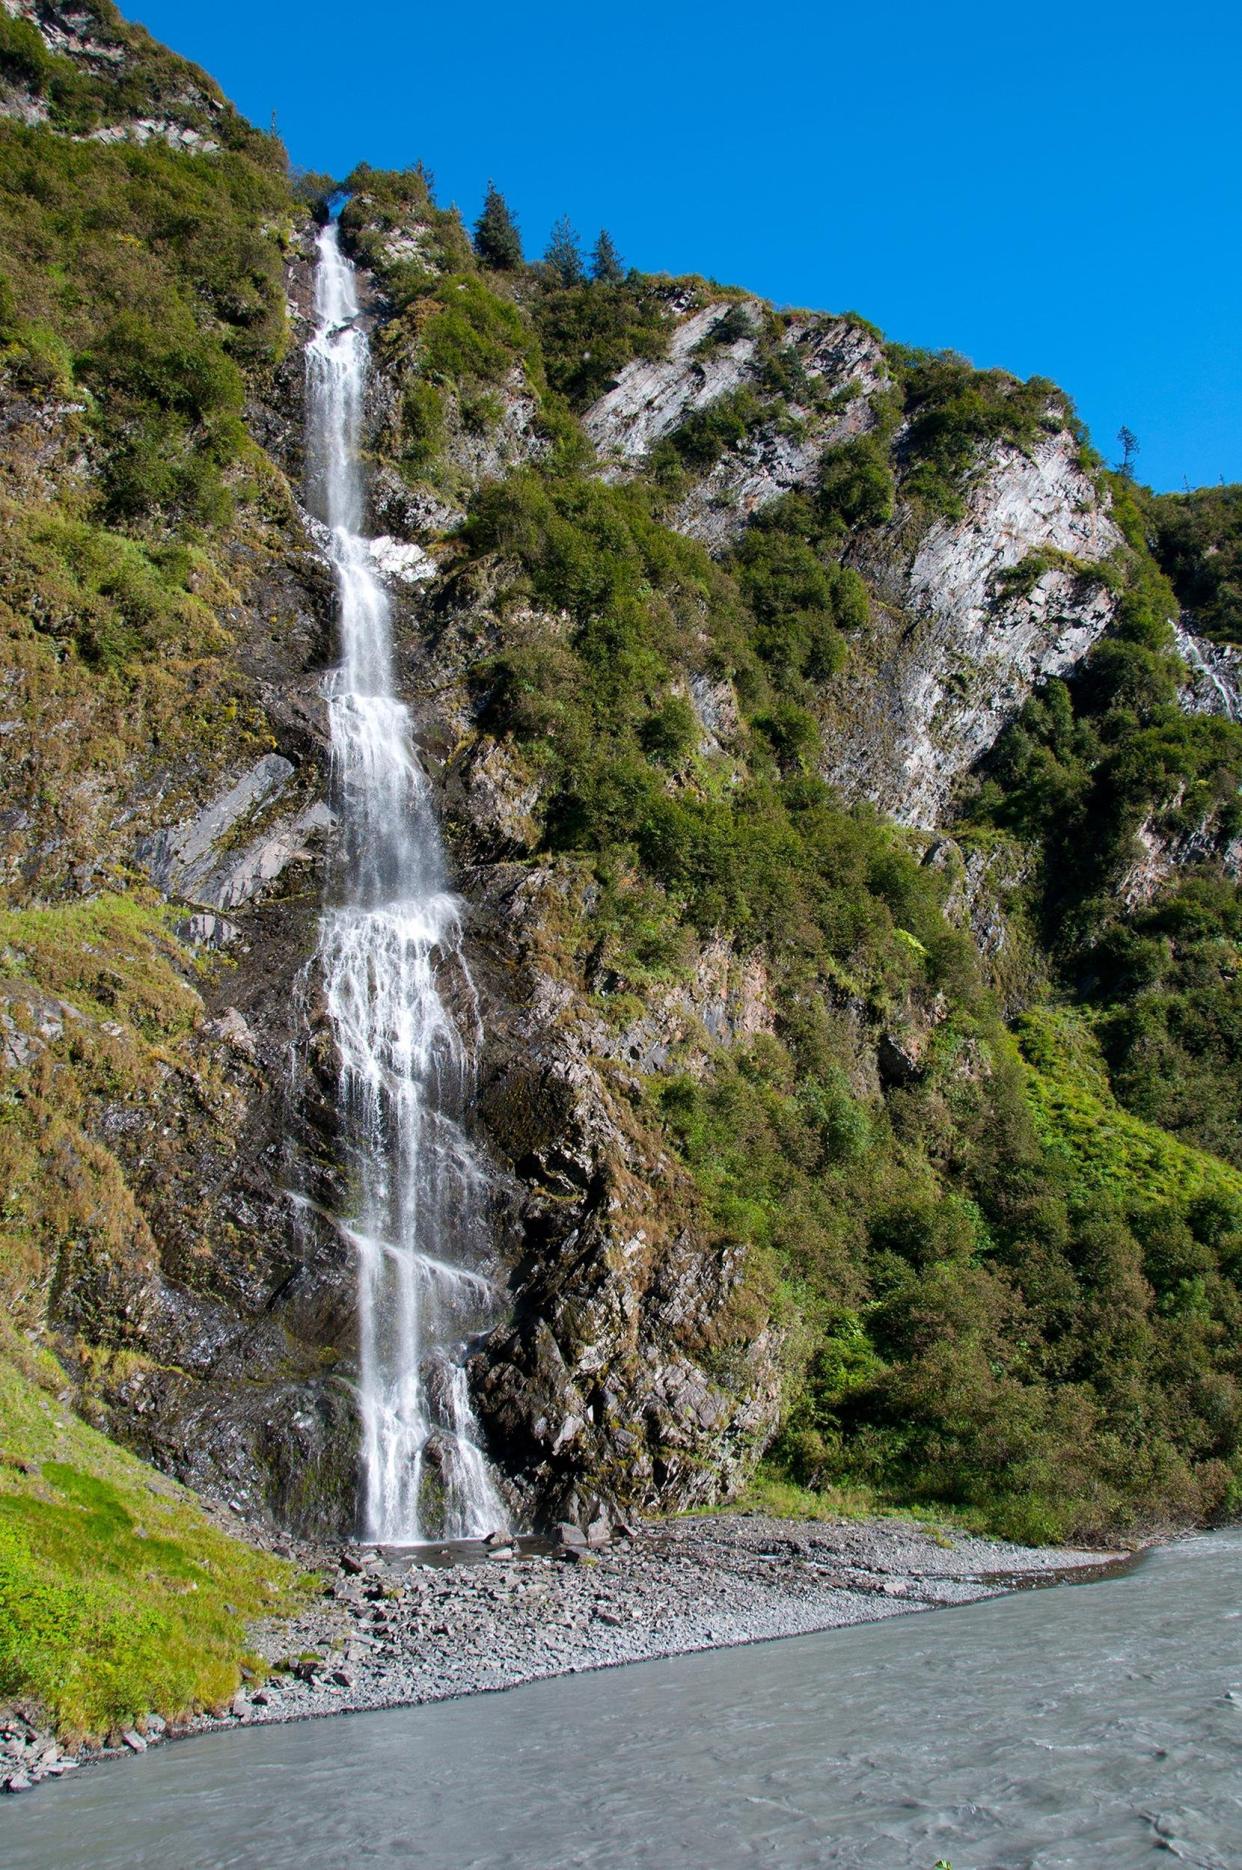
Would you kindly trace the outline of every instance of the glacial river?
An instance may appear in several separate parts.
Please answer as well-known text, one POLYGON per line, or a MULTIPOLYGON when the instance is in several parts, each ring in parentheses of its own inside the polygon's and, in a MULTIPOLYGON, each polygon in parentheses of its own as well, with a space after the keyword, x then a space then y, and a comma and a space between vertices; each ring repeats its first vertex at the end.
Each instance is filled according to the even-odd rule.
POLYGON ((2 1804, 0 1858, 6 1870, 232 1870, 369 1870, 369 1866, 427 1866, 429 1870, 813 1870, 930 1870, 942 1858, 959 1870, 1117 1870, 1180 1863, 1215 1870, 1242 1867, 1242 1528, 1192 1539, 1149 1555, 1130 1574, 819 1635, 567 1678, 447 1704, 211 1735, 96 1767, 2 1804))

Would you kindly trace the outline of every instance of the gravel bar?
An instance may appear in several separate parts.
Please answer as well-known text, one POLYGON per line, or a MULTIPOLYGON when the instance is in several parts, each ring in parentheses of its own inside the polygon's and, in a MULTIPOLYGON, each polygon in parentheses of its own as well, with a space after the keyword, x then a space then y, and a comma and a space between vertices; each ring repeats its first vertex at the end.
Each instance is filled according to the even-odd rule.
POLYGON ((1118 1554, 1018 1546, 896 1520, 803 1522, 748 1515, 722 1515, 644 1524, 591 1549, 575 1545, 551 1552, 545 1542, 461 1549, 412 1551, 353 1547, 337 1555, 322 1597, 294 1623, 256 1631, 256 1647, 279 1672, 239 1692, 226 1722, 203 1718, 196 1727, 299 1718, 429 1701, 506 1688, 546 1677, 825 1630, 997 1596, 1010 1589, 1125 1563, 1118 1554))
POLYGON ((557 1541, 523 1539, 447 1547, 293 1546, 283 1539, 277 1549, 323 1577, 322 1593, 297 1619, 254 1627, 251 1639, 268 1670, 250 1675, 225 1713, 204 1714, 173 1724, 152 1715, 102 1749, 68 1751, 20 1709, 0 1710, 0 1789, 19 1792, 92 1758, 139 1751, 189 1733, 428 1702, 506 1688, 558 1675, 821 1631, 999 1596, 1013 1589, 1096 1575, 1129 1562, 1129 1553, 1025 1547, 900 1520, 796 1521, 751 1514, 723 1514, 616 1527, 562 1528, 557 1541))

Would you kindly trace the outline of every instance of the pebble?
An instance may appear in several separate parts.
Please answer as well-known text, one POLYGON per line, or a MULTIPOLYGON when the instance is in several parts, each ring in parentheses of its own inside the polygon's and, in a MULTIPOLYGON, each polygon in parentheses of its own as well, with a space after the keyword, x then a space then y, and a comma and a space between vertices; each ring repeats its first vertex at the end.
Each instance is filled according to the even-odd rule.
MULTIPOLYGON (((201 1716, 178 1731, 217 1728, 238 1717, 249 1723, 437 1700, 555 1675, 859 1623, 1000 1595, 1016 1579, 1122 1556, 1017 1547, 895 1520, 806 1523, 731 1513, 664 1522, 560 1527, 553 1550, 528 1551, 509 1535, 496 1534, 452 1565, 430 1566, 394 1547, 378 1552, 291 1545, 298 1564, 324 1572, 329 1589, 293 1622, 257 1626, 250 1639, 271 1673, 233 1697, 227 1716, 201 1716)), ((49 1735, 12 1710, 0 1709, 0 1785, 13 1793, 75 1769, 49 1735)), ((145 1735, 128 1728, 119 1739, 136 1754, 166 1736, 166 1722, 151 1714, 145 1735)))
POLYGON ((567 1522, 556 1528, 552 1550, 531 1551, 497 1533, 450 1565, 429 1566, 393 1547, 358 1566, 356 1553, 298 1551, 300 1563, 335 1570, 335 1587, 290 1628, 276 1625, 257 1644, 272 1658, 310 1651, 328 1661, 295 1667, 270 1707, 251 1696, 250 1719, 292 1719, 318 1713, 434 1700, 564 1673, 863 1622, 999 1595, 1006 1576, 1098 1563, 1102 1555, 1023 1548, 955 1533, 951 1537, 899 1520, 805 1523, 736 1514, 610 1527, 602 1517, 584 1530, 567 1522))

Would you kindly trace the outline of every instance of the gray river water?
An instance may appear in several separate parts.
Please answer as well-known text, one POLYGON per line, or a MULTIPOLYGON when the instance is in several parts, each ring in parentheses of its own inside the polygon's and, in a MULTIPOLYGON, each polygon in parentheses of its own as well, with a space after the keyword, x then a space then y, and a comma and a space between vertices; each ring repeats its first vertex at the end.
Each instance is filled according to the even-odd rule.
POLYGON ((1108 1870, 1179 1862, 1214 1870, 1242 1867, 1242 1529, 1195 1538, 1147 1556, 1131 1574, 819 1635, 567 1678, 451 1703, 206 1736, 89 1770, 15 1800, 0 1810, 0 1861, 7 1870, 111 1870, 115 1866, 194 1870, 431 1866, 444 1870, 741 1870, 760 1865, 857 1870, 930 1870, 943 1857, 958 1870, 1108 1870))

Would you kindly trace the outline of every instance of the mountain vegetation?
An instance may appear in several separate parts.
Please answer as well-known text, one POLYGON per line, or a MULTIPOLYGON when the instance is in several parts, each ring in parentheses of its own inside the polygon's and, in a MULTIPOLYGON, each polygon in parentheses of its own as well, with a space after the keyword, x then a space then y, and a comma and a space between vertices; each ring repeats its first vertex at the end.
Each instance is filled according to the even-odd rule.
MULTIPOLYGON (((863 319, 781 312, 713 282, 628 271, 605 230, 587 261, 567 219, 534 264, 494 184, 471 235, 421 168, 344 177, 343 236, 367 278, 378 386, 368 418, 378 528, 421 550, 434 578, 403 614, 403 650, 467 896, 494 876, 550 905, 523 938, 617 1130, 608 1165, 628 1220, 737 1274, 679 1344, 721 1396, 743 1397, 760 1347, 775 1371, 772 1409, 720 1459, 691 1448, 679 1494, 665 1447, 648 1490, 674 1504, 767 1483, 948 1511, 1019 1539, 1107 1538, 1236 1513, 1242 1493, 1241 725, 1191 705, 1175 621, 1219 653, 1242 641, 1238 487, 1157 496, 1103 467, 1058 388, 885 342, 863 319), (983 635, 1063 612, 1076 647, 1054 672, 1032 670, 957 775, 939 823, 890 817, 840 755, 863 701, 896 688, 900 653, 929 615, 915 568, 989 525, 989 486, 1041 453, 1081 483, 1113 545, 1091 558, 1046 540, 992 573, 983 635), (716 954, 763 981, 753 1018, 705 1017, 701 985, 716 954), (638 447, 623 386, 650 380, 673 413, 638 447), (484 823, 480 771, 515 805, 484 823)), ((196 1338, 172 1313, 270 1319, 278 1297, 303 1306, 268 1360, 285 1389, 245 1445, 270 1515, 339 1522, 351 1459, 326 1439, 310 1459, 270 1427, 321 1382, 325 1439, 347 1416, 341 1301, 295 1298, 314 1255, 270 1218, 283 1158, 266 1128, 239 1174, 249 1098, 274 1100, 321 889, 310 803, 326 785, 310 697, 332 651, 312 537, 299 520, 297 404, 308 246, 336 179, 290 176, 279 143, 244 124, 206 77, 92 0, 75 43, 53 51, 37 5, 0 12, 0 622, 6 637, 0 945, 0 1286, 12 1327, 0 1347, 0 1694, 37 1693, 75 1730, 228 1699, 244 1656, 241 1616, 297 1599, 291 1571, 229 1540, 120 1442, 210 1490, 223 1484, 201 1448, 196 1338), (279 748, 283 857, 243 886, 205 892, 184 828, 279 748), (253 918, 231 956, 194 929, 208 912, 253 918), (270 1042, 218 1019, 246 996, 273 1013, 270 1042), (75 1677, 55 1660, 90 1625, 95 1672, 75 1677)), ((496 1091, 488 1145, 536 1206, 514 1261, 520 1320, 557 1201, 585 1200, 559 1143, 523 1132, 496 1091)), ((949 717, 979 714, 977 667, 963 657, 937 676, 949 717)), ((223 866, 276 823, 264 795, 217 840, 223 866)), ((623 1441, 572 1480, 624 1492, 623 1441)), ((302 1142, 329 1187, 330 1138, 302 1142)), ((487 989, 508 1018, 500 963, 487 989)))

